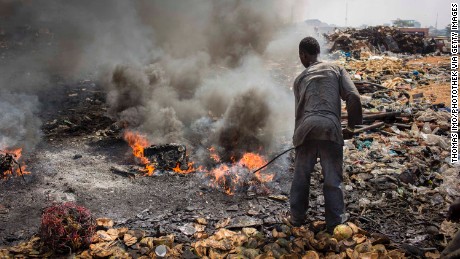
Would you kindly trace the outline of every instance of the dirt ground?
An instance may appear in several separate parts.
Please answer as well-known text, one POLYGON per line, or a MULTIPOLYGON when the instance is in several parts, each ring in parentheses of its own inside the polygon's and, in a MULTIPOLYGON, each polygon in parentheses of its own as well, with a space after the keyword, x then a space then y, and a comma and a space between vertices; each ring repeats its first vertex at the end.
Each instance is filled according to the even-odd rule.
MULTIPOLYGON (((428 85, 420 86, 416 88, 409 91, 411 95, 421 93, 423 93, 424 97, 430 100, 434 103, 443 103, 450 107, 450 82, 436 81, 431 83, 428 85)), ((426 66, 437 66, 450 67, 450 56, 428 56, 422 58, 414 59, 409 61, 408 64, 415 67, 426 66)))
MULTIPOLYGON (((103 98, 96 89, 92 89, 83 83, 76 87, 68 89, 61 103, 61 110, 44 109, 42 116, 45 121, 43 128, 45 135, 42 142, 28 157, 25 161, 31 174, 25 176, 25 182, 20 177, 0 182, 0 228, 0 245, 8 245, 28 238, 39 231, 41 210, 54 202, 73 201, 89 208, 96 217, 111 217, 119 223, 124 223, 146 210, 158 215, 178 212, 193 211, 193 215, 199 215, 217 219, 229 216, 228 214, 244 214, 259 201, 259 197, 248 198, 244 193, 230 196, 208 187, 201 176, 197 174, 183 175, 169 173, 159 176, 129 178, 112 172, 111 166, 134 165, 130 147, 119 135, 104 136, 104 130, 114 122, 103 116, 104 110, 103 98), (233 205, 238 205, 237 211, 229 211, 225 209, 233 205), (90 121, 84 121, 83 116, 90 117, 90 121), (64 121, 76 122, 70 126, 64 121)), ((277 178, 283 178, 283 193, 288 193, 290 173, 286 173, 277 178)), ((267 208, 271 213, 286 208, 287 203, 273 202, 272 208, 267 208)), ((180 223, 184 218, 179 214, 174 216, 180 223)), ((268 206, 272 202, 265 202, 264 206, 268 206)), ((170 226, 171 230, 178 230, 170 226)))

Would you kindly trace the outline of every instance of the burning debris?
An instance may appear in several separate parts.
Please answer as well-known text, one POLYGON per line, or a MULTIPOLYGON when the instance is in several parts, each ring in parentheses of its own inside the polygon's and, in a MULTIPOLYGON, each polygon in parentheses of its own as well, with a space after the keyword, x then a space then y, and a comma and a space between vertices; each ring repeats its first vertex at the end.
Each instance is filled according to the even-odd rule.
MULTIPOLYGON (((265 193, 269 192, 267 188, 264 184, 272 181, 274 175, 258 172, 254 175, 253 171, 267 163, 266 159, 259 155, 254 153, 246 153, 238 162, 234 161, 233 163, 222 163, 211 169, 206 172, 206 175, 211 179, 210 184, 212 186, 224 190, 225 194, 232 195, 238 192, 252 190, 259 192, 265 193)), ((220 161, 220 160, 217 156, 217 160, 220 161)), ((216 159, 215 154, 214 157, 216 159)))
POLYGON ((151 176, 155 174, 155 170, 166 171, 172 171, 181 174, 186 174, 194 172, 204 173, 204 175, 209 181, 209 186, 220 189, 229 195, 233 195, 236 191, 246 191, 252 188, 256 188, 257 192, 267 193, 268 189, 263 185, 273 180, 274 175, 260 172, 253 173, 251 172, 267 163, 265 158, 255 153, 245 153, 239 161, 232 157, 228 163, 222 162, 214 147, 209 148, 209 158, 214 162, 207 168, 202 165, 194 169, 194 163, 188 161, 185 145, 174 144, 158 145, 154 145, 150 146, 148 140, 140 134, 127 131, 124 136, 125 139, 131 147, 133 154, 137 161, 145 167, 140 170, 147 176, 151 176), (262 189, 256 187, 262 185, 262 189))
POLYGON ((157 169, 164 170, 172 170, 176 172, 180 172, 185 171, 189 169, 188 158, 186 155, 186 149, 185 145, 183 145, 172 143, 158 146, 154 145, 144 149, 144 156, 148 158, 151 163, 155 164, 157 169))
POLYGON ((17 161, 21 158, 22 152, 22 150, 23 149, 19 148, 14 150, 8 151, 1 151, 0 154, 0 177, 4 179, 7 179, 15 174, 18 176, 20 176, 24 177, 24 174, 28 174, 30 173, 25 170, 27 166, 21 166, 19 162, 17 161))
POLYGON ((177 173, 185 174, 196 171, 194 170, 192 162, 188 162, 188 158, 186 154, 186 149, 185 145, 174 144, 158 145, 150 145, 148 140, 145 137, 138 133, 126 131, 124 137, 132 149, 133 154, 138 163, 142 164, 144 168, 140 170, 145 173, 146 176, 151 176, 155 174, 155 170, 169 171, 173 171, 177 173))

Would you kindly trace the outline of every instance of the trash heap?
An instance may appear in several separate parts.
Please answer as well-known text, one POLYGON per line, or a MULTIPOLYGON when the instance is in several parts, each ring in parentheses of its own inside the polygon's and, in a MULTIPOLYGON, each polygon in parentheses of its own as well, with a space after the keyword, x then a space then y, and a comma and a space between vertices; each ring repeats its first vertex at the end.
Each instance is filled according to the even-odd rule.
MULTIPOLYGON (((324 231, 325 225, 323 221, 312 222, 309 227, 293 227, 283 224, 274 225, 270 228, 243 227, 230 229, 224 222, 218 222, 214 231, 208 231, 211 222, 203 218, 196 219, 194 226, 196 231, 194 235, 195 242, 186 244, 181 244, 176 241, 174 235, 147 236, 145 231, 128 229, 127 227, 114 227, 113 221, 107 218, 97 219, 98 229, 87 249, 83 251, 73 251, 75 258, 300 258, 405 258, 404 252, 398 249, 387 237, 376 234, 370 234, 352 223, 338 226, 332 235, 324 231)), ((0 258, 53 258, 60 255, 45 251, 43 241, 38 237, 33 237, 32 239, 16 246, 0 250, 0 258)))
MULTIPOLYGON (((344 152, 346 177, 345 188, 350 196, 347 202, 347 210, 358 219, 364 229, 386 234, 394 241, 405 245, 404 251, 412 251, 414 256, 422 256, 428 251, 441 251, 459 228, 458 224, 445 221, 448 205, 460 195, 460 168, 450 164, 450 108, 444 103, 433 102, 433 98, 424 98, 423 90, 426 85, 436 88, 449 81, 445 63, 415 65, 412 61, 416 56, 395 57, 385 56, 377 56, 367 53, 359 59, 340 58, 337 62, 344 66, 350 74, 361 95, 364 124, 370 125, 379 123, 379 127, 358 135, 351 140, 346 141, 344 152), (411 90, 421 88, 422 93, 412 94, 411 90)), ((344 104, 343 109, 342 124, 346 125, 347 115, 344 104)))
POLYGON ((353 59, 346 61, 345 58, 340 59, 340 64, 344 66, 351 75, 353 80, 370 82, 381 85, 387 88, 394 89, 410 90, 419 87, 427 86, 431 84, 438 84, 447 83, 449 80, 450 71, 446 64, 430 64, 408 63, 415 57, 377 56, 369 52, 361 52, 361 59, 353 59))
POLYGON ((350 28, 343 30, 336 30, 332 33, 323 35, 329 43, 328 50, 331 52, 339 51, 348 52, 364 50, 365 51, 370 51, 374 53, 382 53, 388 51, 395 53, 407 53, 414 54, 418 53, 422 54, 431 53, 436 51, 436 43, 424 38, 424 36, 420 34, 411 34, 400 31, 397 27, 381 26, 375 26, 362 29, 350 28))

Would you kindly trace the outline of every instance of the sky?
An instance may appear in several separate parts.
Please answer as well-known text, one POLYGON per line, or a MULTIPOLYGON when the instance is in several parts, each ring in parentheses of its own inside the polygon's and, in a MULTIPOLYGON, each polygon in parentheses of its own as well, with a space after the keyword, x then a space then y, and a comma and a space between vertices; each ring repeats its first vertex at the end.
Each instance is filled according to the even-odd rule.
POLYGON ((348 17, 347 26, 360 26, 364 24, 372 26, 378 25, 382 25, 398 18, 419 21, 423 27, 435 26, 437 13, 438 13, 438 29, 441 29, 450 23, 450 6, 451 2, 460 3, 460 0, 366 0, 307 0, 302 4, 306 6, 298 9, 304 12, 305 19, 317 19, 330 24, 334 24, 338 26, 345 26, 346 3, 348 2, 348 17))

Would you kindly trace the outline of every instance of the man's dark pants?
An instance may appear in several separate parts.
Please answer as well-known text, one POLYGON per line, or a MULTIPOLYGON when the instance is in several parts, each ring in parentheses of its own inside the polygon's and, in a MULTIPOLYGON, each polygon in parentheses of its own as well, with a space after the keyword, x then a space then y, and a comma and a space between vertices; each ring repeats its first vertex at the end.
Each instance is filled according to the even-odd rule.
POLYGON ((342 170, 343 158, 343 150, 341 145, 331 141, 321 140, 306 140, 303 145, 296 147, 295 164, 295 169, 294 178, 291 186, 290 201, 291 213, 294 223, 303 223, 309 204, 309 193, 311 174, 317 161, 317 157, 320 157, 320 162, 324 179, 323 190, 325 201, 325 213, 326 223, 329 230, 339 224, 343 223, 345 210, 342 186, 343 178, 342 170))

